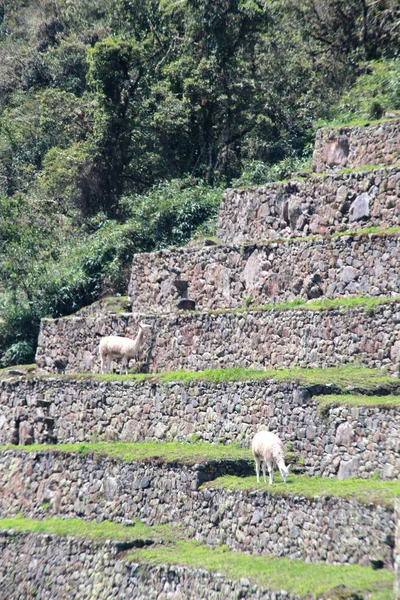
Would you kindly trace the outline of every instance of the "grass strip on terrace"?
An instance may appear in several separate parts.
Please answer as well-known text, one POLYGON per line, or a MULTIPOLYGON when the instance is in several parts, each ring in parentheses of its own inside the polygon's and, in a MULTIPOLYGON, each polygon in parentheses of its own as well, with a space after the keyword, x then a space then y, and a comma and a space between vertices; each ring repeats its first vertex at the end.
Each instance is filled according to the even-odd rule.
POLYGON ((231 310, 223 309, 211 311, 205 311, 212 313, 239 312, 248 312, 273 310, 274 311, 303 310, 318 311, 325 311, 335 309, 346 308, 350 309, 355 308, 364 308, 367 312, 372 310, 382 304, 389 304, 400 301, 400 296, 378 297, 354 296, 346 296, 332 299, 326 298, 311 300, 307 300, 302 298, 287 302, 269 303, 260 306, 242 307, 231 310))
POLYGON ((140 442, 136 443, 122 442, 97 442, 95 443, 61 444, 54 445, 36 444, 26 446, 12 445, 0 446, 0 451, 12 450, 30 453, 31 452, 71 453, 82 455, 93 455, 97 457, 106 456, 128 462, 139 461, 149 461, 161 463, 175 463, 191 465, 212 460, 251 460, 250 450, 233 444, 228 445, 214 444, 203 442, 190 443, 168 442, 140 442))
POLYGON ((101 541, 109 540, 120 541, 148 539, 149 537, 156 542, 161 541, 166 542, 175 540, 179 536, 183 537, 183 533, 175 526, 163 525, 150 527, 145 525, 140 521, 133 521, 129 526, 109 521, 102 521, 101 523, 74 518, 63 519, 59 518, 48 518, 41 520, 37 520, 26 518, 21 515, 4 519, 0 519, 0 529, 12 529, 19 532, 31 532, 39 534, 53 534, 61 536, 73 536, 80 539, 93 539, 101 541))
MULTIPOLYGON (((345 296, 333 299, 327 298, 312 300, 308 300, 301 298, 290 301, 271 303, 258 306, 254 305, 235 308, 227 308, 187 311, 179 311, 179 314, 195 316, 199 314, 230 314, 275 311, 304 310, 315 311, 326 311, 334 309, 347 308, 347 309, 358 308, 364 308, 367 312, 382 304, 391 304, 400 301, 400 295, 392 296, 371 297, 365 296, 345 296)), ((145 317, 154 317, 159 315, 153 313, 141 313, 145 317)), ((75 314, 60 318, 68 320, 76 317, 75 314)), ((165 313, 168 315, 174 315, 177 313, 165 313)), ((78 313, 77 318, 84 319, 88 317, 79 317, 78 313)), ((46 318, 50 321, 54 319, 46 318)), ((128 315, 133 313, 124 313, 128 315)))
POLYGON ((203 484, 202 488, 222 488, 231 490, 254 491, 267 491, 271 494, 283 495, 287 497, 294 496, 303 496, 307 498, 326 497, 353 499, 363 503, 383 504, 389 506, 393 506, 400 495, 400 480, 381 480, 374 478, 365 479, 355 478, 340 480, 334 478, 308 477, 304 475, 298 475, 290 474, 286 485, 277 471, 274 475, 274 485, 269 485, 267 475, 267 482, 256 483, 256 477, 239 477, 227 475, 203 484))
MULTIPOLYGON (((325 563, 309 563, 270 555, 256 556, 239 552, 234 552, 225 546, 210 548, 204 544, 185 539, 184 532, 174 526, 164 526, 150 527, 138 522, 129 527, 105 521, 101 523, 90 522, 76 519, 48 519, 37 521, 19 517, 0 520, 0 529, 7 530, 12 529, 19 532, 28 532, 54 534, 94 540, 122 540, 126 541, 139 539, 154 540, 157 544, 132 551, 123 557, 125 562, 132 561, 156 565, 181 565, 220 573, 233 580, 248 579, 250 583, 274 591, 286 590, 303 598, 316 597, 344 583, 348 587, 368 596, 369 600, 389 600, 392 596, 394 573, 386 569, 377 570, 359 565, 329 565, 325 563)), ((335 597, 332 593, 329 597, 335 597)))
POLYGON ((377 570, 357 565, 329 565, 325 563, 305 563, 301 561, 269 555, 257 556, 232 551, 226 546, 211 548, 197 542, 179 540, 173 545, 161 545, 147 547, 129 554, 128 560, 143 561, 152 564, 184 565, 220 573, 233 580, 247 579, 261 588, 277 591, 285 590, 290 593, 296 594, 301 598, 317 598, 324 593, 329 593, 327 597, 334 599, 342 597, 328 591, 343 585, 367 596, 371 600, 391 600, 393 596, 393 586, 394 574, 387 569, 377 570))
MULTIPOLYGON (((249 369, 238 367, 227 369, 207 369, 203 371, 190 371, 182 370, 152 374, 130 374, 126 375, 108 374, 92 374, 84 373, 63 375, 59 374, 37 373, 33 369, 22 366, 10 368, 12 373, 15 369, 26 372, 26 378, 53 379, 59 379, 77 381, 111 381, 141 383, 146 381, 164 383, 182 383, 201 382, 217 384, 228 382, 235 382, 271 380, 283 382, 291 382, 305 386, 322 385, 333 386, 344 391, 353 389, 362 390, 366 392, 382 388, 386 390, 400 391, 400 379, 388 374, 384 369, 372 369, 351 364, 338 367, 320 368, 301 368, 295 367, 287 369, 249 369)), ((9 368, 0 369, 0 379, 10 379, 9 368)))
POLYGON ((382 407, 390 409, 391 408, 400 408, 400 396, 390 395, 374 396, 341 394, 327 394, 329 395, 315 396, 312 398, 321 405, 321 407, 337 406, 341 405, 357 407, 382 407))

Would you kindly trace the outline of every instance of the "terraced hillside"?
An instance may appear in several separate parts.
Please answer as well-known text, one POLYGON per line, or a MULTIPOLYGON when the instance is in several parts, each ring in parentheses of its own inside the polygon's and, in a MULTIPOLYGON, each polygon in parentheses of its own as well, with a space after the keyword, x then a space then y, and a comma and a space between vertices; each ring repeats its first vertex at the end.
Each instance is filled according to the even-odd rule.
POLYGON ((135 257, 127 298, 104 300, 69 318, 42 320, 36 365, 2 371, 0 383, 0 598, 294 598, 400 598, 399 476, 400 472, 400 300, 399 235, 400 171, 395 161, 400 143, 400 120, 360 128, 318 133, 313 170, 329 172, 290 182, 226 192, 220 215, 220 244, 164 251, 135 257), (139 360, 128 375, 101 372, 97 346, 102 335, 135 334, 141 319, 152 325, 139 360), (285 443, 286 461, 292 465, 287 485, 277 476, 273 486, 256 482, 249 444, 254 433, 262 427, 277 432, 285 443), (371 140, 366 153, 364 140, 371 140))

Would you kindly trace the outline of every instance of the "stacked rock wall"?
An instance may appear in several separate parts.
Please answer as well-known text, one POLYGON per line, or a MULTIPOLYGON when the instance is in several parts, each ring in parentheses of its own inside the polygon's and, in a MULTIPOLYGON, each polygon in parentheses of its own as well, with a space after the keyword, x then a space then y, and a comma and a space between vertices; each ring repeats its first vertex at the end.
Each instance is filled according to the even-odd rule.
POLYGON ((337 231, 355 230, 371 226, 384 227, 398 227, 400 223, 400 166, 311 177, 307 179, 273 183, 258 187, 226 190, 223 196, 219 216, 218 238, 223 243, 227 244, 268 240, 284 237, 303 236, 311 234, 331 234, 337 231))
POLYGON ((2 382, 0 386, 0 445, 15 442, 22 444, 48 442, 45 422, 51 424, 53 439, 60 443, 90 442, 94 440, 131 442, 144 441, 190 441, 194 435, 198 440, 214 443, 236 443, 249 448, 251 439, 258 429, 267 428, 278 433, 282 439, 301 460, 304 471, 310 475, 329 476, 341 479, 351 476, 369 477, 377 473, 383 478, 400 477, 400 417, 398 409, 387 407, 362 407, 332 406, 321 411, 308 390, 293 383, 278 383, 274 381, 211 383, 199 382, 162 384, 153 382, 140 383, 34 379, 27 381, 2 382))
POLYGON ((394 560, 395 577, 394 590, 394 596, 395 600, 398 600, 400 597, 400 501, 396 502, 395 515, 396 524, 395 529, 395 537, 394 560))
POLYGON ((44 453, 4 452, 0 457, 0 483, 2 490, 0 510, 3 517, 19 513, 32 518, 42 518, 53 511, 65 517, 83 517, 90 520, 103 519, 111 520, 140 519, 150 525, 176 522, 182 524, 192 537, 212 545, 226 544, 233 549, 258 554, 268 552, 309 561, 324 561, 332 563, 354 563, 369 564, 371 559, 381 559, 387 567, 393 564, 394 509, 390 506, 379 506, 342 498, 287 496, 272 493, 267 489, 251 492, 234 490, 198 488, 204 481, 218 474, 218 468, 211 465, 188 467, 181 465, 155 465, 151 463, 126 463, 105 457, 96 458, 60 453, 44 453))
POLYGON ((127 561, 123 544, 109 541, 99 542, 68 537, 61 538, 53 535, 0 531, 0 551, 2 558, 0 562, 0 597, 4 600, 18 600, 32 598, 45 599, 78 598, 82 600, 109 600, 114 598, 120 600, 166 600, 172 598, 219 600, 223 598, 245 598, 249 600, 298 600, 298 596, 286 592, 272 591, 251 586, 247 580, 234 581, 217 573, 181 566, 154 566, 127 561), (21 559, 25 561, 21 569, 21 559))
POLYGON ((229 368, 233 365, 244 367, 289 367, 293 366, 318 367, 336 366, 354 361, 358 364, 370 367, 387 367, 397 374, 400 358, 400 307, 398 302, 377 305, 372 309, 340 307, 336 309, 317 311, 313 310, 255 311, 216 313, 186 313, 178 315, 108 315, 103 318, 80 318, 42 319, 36 361, 41 369, 54 372, 61 364, 67 373, 99 372, 98 345, 101 336, 117 333, 121 335, 135 336, 139 321, 144 318, 153 326, 144 352, 145 368, 152 372, 157 372, 183 369, 198 370, 222 368, 229 368))
POLYGON ((250 301, 254 305, 304 298, 308 299, 323 296, 331 298, 349 294, 362 294, 374 296, 396 294, 400 293, 400 238, 398 234, 392 236, 354 235, 336 238, 263 244, 207 247, 201 249, 183 248, 134 255, 128 294, 132 303, 132 311, 161 313, 175 311, 180 298, 179 286, 185 282, 185 296, 195 301, 197 309, 237 308, 250 301))
POLYGON ((313 156, 313 171, 320 173, 331 170, 345 167, 353 169, 368 165, 389 165, 397 162, 400 151, 400 120, 389 120, 366 126, 346 126, 333 129, 326 128, 317 130, 313 156))

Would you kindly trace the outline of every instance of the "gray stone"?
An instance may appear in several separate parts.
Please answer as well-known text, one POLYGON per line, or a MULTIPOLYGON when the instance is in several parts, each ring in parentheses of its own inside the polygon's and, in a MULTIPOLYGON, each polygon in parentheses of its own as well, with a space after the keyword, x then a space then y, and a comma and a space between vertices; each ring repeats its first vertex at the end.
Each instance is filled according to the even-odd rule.
POLYGON ((341 277, 344 282, 348 283, 352 281, 357 278, 358 272, 358 270, 353 267, 349 266, 347 266, 343 268, 341 277))
POLYGON ((349 423, 346 422, 339 425, 336 431, 335 440, 337 445, 350 446, 353 441, 355 436, 354 431, 352 427, 349 423))
POLYGON ((359 457, 355 457, 348 461, 341 461, 340 464, 338 473, 337 477, 340 481, 354 476, 357 474, 359 467, 359 461, 360 461, 359 457))
POLYGON ((141 489, 146 489, 150 487, 151 483, 151 478, 150 478, 146 476, 141 479, 140 484, 141 489))
POLYGON ((368 193, 364 192, 357 197, 351 205, 349 211, 349 216, 350 222, 354 222, 363 219, 368 219, 370 215, 370 197, 368 193))
POLYGON ((393 345, 390 351, 390 357, 393 362, 393 363, 398 364, 400 363, 400 340, 397 340, 393 345))

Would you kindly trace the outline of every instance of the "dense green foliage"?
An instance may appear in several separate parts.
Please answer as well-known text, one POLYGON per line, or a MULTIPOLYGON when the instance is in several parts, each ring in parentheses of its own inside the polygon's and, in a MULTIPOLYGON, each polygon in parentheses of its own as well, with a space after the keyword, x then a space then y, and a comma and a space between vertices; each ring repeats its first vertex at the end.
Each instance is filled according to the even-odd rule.
POLYGON ((226 185, 262 183, 303 170, 311 149, 315 120, 379 116, 387 109, 399 109, 398 60, 400 10, 397 3, 384 0, 306 0, 298 4, 288 0, 81 0, 3 0, 0 6, 0 359, 3 365, 33 360, 40 317, 65 315, 107 293, 125 292, 127 268, 134 252, 187 242, 197 230, 206 234, 212 232, 222 189, 226 185))

